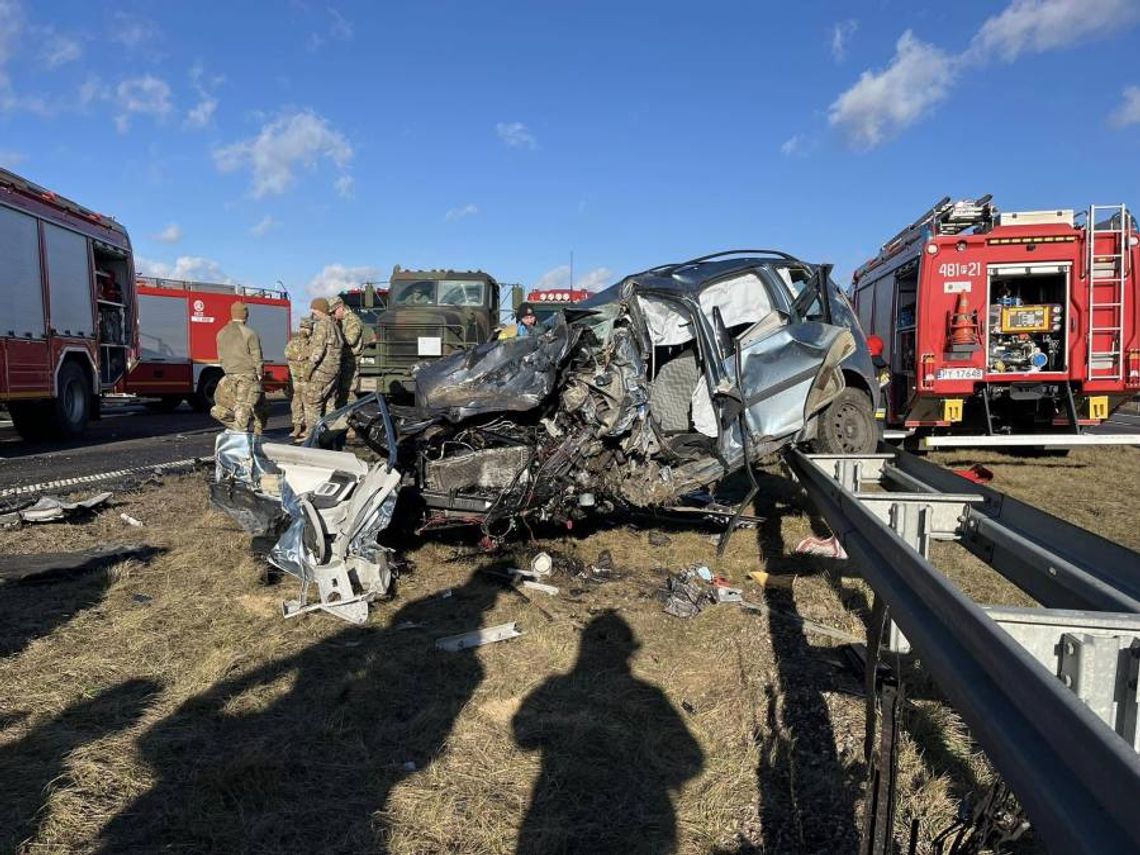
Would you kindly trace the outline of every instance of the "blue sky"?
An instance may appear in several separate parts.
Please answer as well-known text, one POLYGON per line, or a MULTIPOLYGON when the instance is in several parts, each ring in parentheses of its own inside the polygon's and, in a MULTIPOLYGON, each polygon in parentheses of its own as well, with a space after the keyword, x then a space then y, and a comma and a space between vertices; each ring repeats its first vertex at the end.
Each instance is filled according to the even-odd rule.
POLYGON ((141 270, 162 275, 287 285, 297 301, 366 278, 385 278, 393 265, 481 267, 503 281, 565 286, 571 250, 577 283, 597 288, 630 271, 727 247, 776 247, 834 265, 844 278, 894 232, 942 195, 962 197, 991 192, 1004 209, 1075 207, 1124 201, 1140 207, 1140 0, 1010 0, 1003 2, 734 3, 648 2, 511 3, 197 2, 91 2, 0 0, 0 163, 123 222, 131 232, 141 270))

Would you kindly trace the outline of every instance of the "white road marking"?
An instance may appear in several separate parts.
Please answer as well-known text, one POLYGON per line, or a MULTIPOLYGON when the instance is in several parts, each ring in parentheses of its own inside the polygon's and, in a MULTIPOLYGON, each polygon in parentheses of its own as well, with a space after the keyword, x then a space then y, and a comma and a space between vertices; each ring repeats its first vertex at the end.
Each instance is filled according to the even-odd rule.
POLYGON ((129 468, 30 485, 26 485, 0 490, 0 497, 14 496, 31 493, 35 493, 126 477, 141 472, 153 472, 161 475, 165 470, 186 467, 193 467, 200 460, 213 460, 212 456, 206 458, 190 458, 182 460, 129 468))

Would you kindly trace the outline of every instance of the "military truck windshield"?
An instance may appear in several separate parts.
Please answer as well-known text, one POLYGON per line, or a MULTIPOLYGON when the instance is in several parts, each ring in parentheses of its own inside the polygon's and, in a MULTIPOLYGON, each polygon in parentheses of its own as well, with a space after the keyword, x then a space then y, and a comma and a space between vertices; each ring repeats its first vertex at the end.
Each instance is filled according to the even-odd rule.
POLYGON ((395 306, 469 306, 478 307, 484 305, 485 284, 479 281, 461 280, 420 280, 393 284, 391 304, 395 306))

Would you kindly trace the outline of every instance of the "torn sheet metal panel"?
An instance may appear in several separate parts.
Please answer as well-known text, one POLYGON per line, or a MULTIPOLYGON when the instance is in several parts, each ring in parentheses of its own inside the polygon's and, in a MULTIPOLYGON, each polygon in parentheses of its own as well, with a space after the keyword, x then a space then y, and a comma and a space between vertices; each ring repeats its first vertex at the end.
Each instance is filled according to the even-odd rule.
POLYGON ((518 629, 517 623, 511 622, 438 639, 434 645, 439 649, 451 652, 458 652, 467 649, 511 639, 521 636, 522 632, 518 629))
POLYGON ((76 502, 66 502, 53 497, 44 497, 26 507, 0 515, 0 527, 8 527, 17 525, 21 522, 32 523, 43 523, 64 520, 77 514, 95 509, 108 501, 112 496, 112 492, 104 492, 76 502))
POLYGON ((417 409, 426 414, 440 415, 453 422, 488 412, 514 412, 531 410, 540 404, 554 389, 558 369, 576 339, 576 334, 559 314, 552 326, 541 334, 485 343, 467 351, 459 351, 423 367, 415 375, 417 409))
POLYGON ((282 605, 286 618, 319 609, 354 623, 363 623, 368 617, 368 603, 387 594, 392 580, 388 549, 379 544, 378 537, 392 519, 401 478, 399 472, 385 463, 368 464, 350 453, 261 442, 258 438, 228 431, 217 439, 219 477, 211 487, 211 499, 253 534, 281 533, 269 554, 270 563, 301 580, 301 597, 282 605))

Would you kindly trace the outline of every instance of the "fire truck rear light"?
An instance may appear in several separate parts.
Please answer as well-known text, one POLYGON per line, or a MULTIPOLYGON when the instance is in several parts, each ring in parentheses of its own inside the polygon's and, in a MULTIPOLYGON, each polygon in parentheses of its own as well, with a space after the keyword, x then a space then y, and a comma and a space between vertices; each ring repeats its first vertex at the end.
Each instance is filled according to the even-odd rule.
POLYGON ((934 367, 935 357, 933 353, 925 353, 921 359, 921 383, 923 389, 933 389, 935 380, 935 371, 934 367))
POLYGON ((1140 245, 1140 236, 1134 235, 1129 236, 1129 247, 1135 247, 1140 245))
POLYGON ((1129 350, 1127 358, 1128 371, 1126 383, 1128 387, 1135 388, 1140 388, 1140 350, 1129 350))

